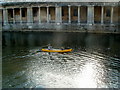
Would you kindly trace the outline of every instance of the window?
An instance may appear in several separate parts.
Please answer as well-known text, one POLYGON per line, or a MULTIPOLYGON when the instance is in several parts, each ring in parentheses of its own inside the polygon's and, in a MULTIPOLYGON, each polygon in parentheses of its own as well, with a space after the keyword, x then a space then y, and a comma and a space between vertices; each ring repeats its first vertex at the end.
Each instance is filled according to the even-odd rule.
POLYGON ((106 12, 106 17, 110 17, 110 9, 107 9, 106 12))
POLYGON ((12 14, 11 12, 10 17, 13 18, 13 13, 12 14))
POLYGON ((22 10, 22 17, 25 17, 25 10, 22 10))
POLYGON ((78 13, 76 7, 74 10, 74 16, 78 16, 78 13))
POLYGON ((13 11, 14 10, 10 9, 9 8, 8 13, 11 19, 12 17, 13 19, 13 11))
POLYGON ((62 9, 62 16, 64 16, 64 9, 62 9))
POLYGON ((37 17, 37 9, 33 9, 33 17, 37 17))

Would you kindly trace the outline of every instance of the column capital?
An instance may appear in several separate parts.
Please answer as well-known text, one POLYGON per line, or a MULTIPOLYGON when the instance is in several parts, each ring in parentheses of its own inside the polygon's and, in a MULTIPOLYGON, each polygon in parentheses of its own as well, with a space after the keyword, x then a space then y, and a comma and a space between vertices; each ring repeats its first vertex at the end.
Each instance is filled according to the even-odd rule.
POLYGON ((115 7, 115 5, 111 5, 111 7, 115 7))
POLYGON ((87 5, 87 7, 94 7, 96 5, 87 5))
POLYGON ((92 5, 87 5, 87 7, 90 7, 92 5))
POLYGON ((3 10, 7 10, 9 8, 3 8, 3 10))
POLYGON ((55 5, 56 8, 59 7, 61 6, 55 5))
POLYGON ((28 8, 27 6, 28 9, 33 8, 29 6, 28 8))
POLYGON ((71 7, 71 5, 68 5, 68 7, 71 7))

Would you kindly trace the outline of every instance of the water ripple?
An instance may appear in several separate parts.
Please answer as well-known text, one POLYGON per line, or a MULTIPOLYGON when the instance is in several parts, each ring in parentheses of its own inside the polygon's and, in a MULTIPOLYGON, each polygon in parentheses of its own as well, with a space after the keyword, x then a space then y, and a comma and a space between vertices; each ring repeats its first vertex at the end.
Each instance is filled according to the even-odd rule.
MULTIPOLYGON (((45 52, 41 52, 32 54, 30 50, 30 54, 21 56, 20 55, 15 57, 11 55, 12 59, 15 61, 9 62, 6 63, 12 64, 11 67, 15 63, 17 63, 19 68, 17 71, 17 67, 16 65, 16 70, 11 73, 11 77, 9 77, 9 75, 4 76, 3 79, 4 79, 3 83, 3 87, 14 87, 18 88, 20 87, 24 87, 31 88, 29 87, 38 88, 42 87, 41 88, 45 87, 50 88, 118 88, 119 85, 118 78, 120 78, 120 70, 119 72, 120 59, 108 56, 101 53, 95 52, 91 52, 93 53, 83 51, 68 53, 60 54, 62 53, 51 53, 51 55, 45 52)), ((9 70, 6 66, 5 70, 9 70)))

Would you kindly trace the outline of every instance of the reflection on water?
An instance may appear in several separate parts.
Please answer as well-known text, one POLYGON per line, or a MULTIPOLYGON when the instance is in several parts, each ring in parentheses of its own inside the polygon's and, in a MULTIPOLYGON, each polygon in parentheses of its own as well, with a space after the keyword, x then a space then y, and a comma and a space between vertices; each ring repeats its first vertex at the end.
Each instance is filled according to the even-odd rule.
POLYGON ((29 87, 38 88, 47 88, 45 87, 52 88, 118 88, 120 85, 119 79, 120 77, 120 69, 119 71, 120 65, 120 50, 120 41, 120 36, 118 35, 102 34, 98 34, 76 33, 52 33, 48 32, 30 33, 9 33, 5 32, 7 33, 3 33, 3 88, 10 87, 18 88, 21 87, 26 87, 31 88, 29 87), (35 53, 39 48, 48 44, 48 43, 52 44, 55 47, 71 47, 75 50, 74 51, 70 53, 63 53, 65 54, 57 53, 51 53, 51 55, 45 52, 41 52, 35 53))

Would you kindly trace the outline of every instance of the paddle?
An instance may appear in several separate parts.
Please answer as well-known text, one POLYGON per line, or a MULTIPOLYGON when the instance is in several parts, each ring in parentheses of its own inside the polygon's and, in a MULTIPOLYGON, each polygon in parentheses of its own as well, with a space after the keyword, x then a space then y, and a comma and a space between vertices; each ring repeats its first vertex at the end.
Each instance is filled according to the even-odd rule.
POLYGON ((32 55, 43 51, 41 51, 42 48, 47 47, 47 49, 49 44, 46 45, 42 46, 41 46, 39 50, 33 53, 32 54, 32 55))
POLYGON ((40 48, 40 49, 33 53, 32 54, 32 55, 43 51, 40 50, 43 48, 40 48))

